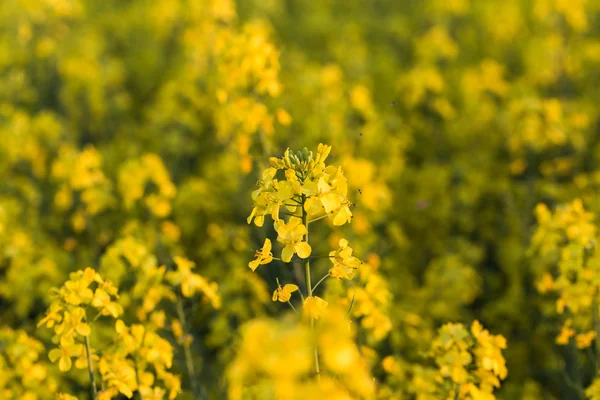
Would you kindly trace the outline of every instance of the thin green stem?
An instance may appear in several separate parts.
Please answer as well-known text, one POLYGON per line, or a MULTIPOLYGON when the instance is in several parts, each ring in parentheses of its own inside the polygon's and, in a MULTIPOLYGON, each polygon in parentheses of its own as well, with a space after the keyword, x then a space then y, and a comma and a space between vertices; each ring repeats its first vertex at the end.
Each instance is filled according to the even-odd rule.
MULTIPOLYGON (((90 344, 89 335, 85 337, 85 345, 88 367, 88 372, 90 383, 91 389, 90 387, 91 396, 92 400, 97 400, 98 396, 97 395, 97 390, 95 380, 93 363, 91 353, 91 348, 90 344)), ((84 318, 84 323, 87 320, 84 318)))
POLYGON ((320 279, 315 285, 312 289, 312 291, 315 291, 318 286, 326 279, 331 275, 328 273, 320 279))
POLYGON ((597 287, 593 297, 592 308, 592 312, 595 334, 596 332, 595 343, 595 359, 596 377, 600 376, 600 321, 599 314, 598 293, 598 289, 597 287))
POLYGON ((297 313, 297 310, 296 309, 289 300, 287 302, 294 312, 297 313))
POLYGON ((310 259, 314 259, 331 258, 335 258, 335 256, 326 255, 323 255, 319 256, 309 256, 310 259))
POLYGON ((135 372, 135 376, 137 387, 137 396, 139 400, 143 400, 143 394, 141 393, 140 386, 139 373, 138 356, 137 351, 136 351, 134 359, 135 372))
POLYGON ((346 314, 346 316, 347 318, 350 314, 354 305, 355 299, 355 295, 353 295, 351 302, 351 303, 346 314))
POLYGON ((309 224, 317 221, 327 217, 328 215, 326 214, 322 216, 311 220, 306 222, 306 226, 307 225, 309 224))
POLYGON ((99 311, 98 313, 93 319, 90 324, 91 325, 97 321, 102 315, 101 311, 100 313, 99 311))
MULTIPOLYGON (((307 293, 308 297, 312 297, 311 271, 310 270, 310 262, 309 257, 303 260, 305 272, 307 293)), ((308 216, 304 206, 306 200, 306 196, 302 194, 302 217, 303 223, 307 229, 304 240, 308 243, 309 242, 308 225, 308 216)), ((317 378, 320 379, 320 370, 318 352, 317 346, 315 345, 314 349, 315 371, 317 378)), ((315 319, 311 317, 311 330, 314 332, 315 319)))
POLYGON ((279 214, 297 218, 301 219, 302 217, 299 216, 294 214, 280 211, 279 214))
MULTIPOLYGON (((193 392, 194 400, 199 398, 198 392, 199 394, 198 388, 191 350, 189 345, 184 342, 182 348, 183 346, 184 351, 186 367, 188 375, 190 382, 190 386, 193 392)), ((184 334, 186 334, 186 320, 184 311, 183 306, 183 300, 180 294, 178 294, 178 300, 176 305, 178 318, 181 325, 184 330, 184 334)))

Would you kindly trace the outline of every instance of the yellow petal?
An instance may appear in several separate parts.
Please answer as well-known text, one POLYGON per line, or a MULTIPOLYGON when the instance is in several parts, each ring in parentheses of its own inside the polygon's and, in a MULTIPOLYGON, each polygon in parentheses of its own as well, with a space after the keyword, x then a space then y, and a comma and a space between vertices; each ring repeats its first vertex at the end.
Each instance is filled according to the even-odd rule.
POLYGON ((257 259, 250 262, 249 262, 248 266, 253 270, 251 271, 255 271, 259 265, 260 264, 258 259, 257 259))
POLYGON ((71 369, 72 363, 71 358, 67 356, 64 356, 60 358, 58 366, 60 371, 63 372, 69 371, 71 369))
POLYGON ((80 323, 76 328, 77 333, 78 333, 83 336, 89 336, 91 332, 91 329, 89 325, 85 323, 80 323))
POLYGON ((51 350, 49 353, 49 358, 51 362, 56 362, 62 355, 62 351, 59 349, 58 348, 51 350))
POLYGON ((295 253, 294 246, 290 244, 287 244, 282 251, 282 257, 281 255, 282 261, 286 262, 286 263, 291 261, 292 257, 294 254, 295 253))
POLYGON ((294 248, 300 258, 306 258, 310 255, 312 250, 310 245, 306 242, 300 242, 295 244, 294 248))
POLYGON ((294 284, 287 284, 283 286, 283 291, 287 293, 292 293, 298 290, 298 286, 294 284))
POLYGON ((346 222, 350 222, 351 220, 352 214, 348 206, 344 206, 337 212, 333 219, 333 225, 338 226, 344 225, 346 222))
POLYGON ((122 320, 117 320, 116 324, 115 325, 115 329, 118 334, 120 334, 125 331, 126 326, 122 320))

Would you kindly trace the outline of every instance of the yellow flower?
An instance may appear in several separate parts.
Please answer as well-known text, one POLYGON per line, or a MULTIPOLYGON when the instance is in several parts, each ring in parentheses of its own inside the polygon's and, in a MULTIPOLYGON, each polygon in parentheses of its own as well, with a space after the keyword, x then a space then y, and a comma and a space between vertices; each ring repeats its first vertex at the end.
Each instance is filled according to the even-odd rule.
POLYGON ((72 336, 75 331, 78 335, 87 336, 91 333, 91 329, 89 325, 82 320, 85 318, 85 311, 82 307, 77 307, 70 312, 66 310, 61 324, 55 327, 55 333, 62 337, 67 337, 72 336))
POLYGON ((83 352, 83 345, 79 344, 75 344, 73 338, 71 337, 67 339, 61 339, 60 347, 52 350, 49 353, 49 358, 51 362, 55 362, 58 360, 59 371, 65 372, 70 370, 72 366, 72 362, 71 357, 79 357, 83 352))
POLYGON ((94 294, 94 298, 92 300, 92 306, 100 310, 103 315, 110 315, 116 319, 123 311, 122 307, 118 303, 111 301, 111 297, 104 288, 97 288, 94 294))
POLYGON ((143 397, 143 399, 148 400, 162 400, 166 394, 166 390, 158 387, 152 388, 147 387, 144 387, 140 388, 140 393, 143 397))
POLYGON ((352 213, 349 207, 352 204, 346 201, 340 208, 335 211, 332 222, 334 226, 340 226, 346 223, 350 223, 352 219, 352 213))
POLYGON ((302 241, 304 235, 308 232, 306 226, 302 224, 300 219, 293 217, 287 224, 282 220, 275 222, 275 229, 278 233, 278 237, 277 240, 281 243, 285 244, 281 257, 283 262, 290 262, 294 254, 297 253, 300 258, 306 258, 310 255, 312 250, 310 245, 306 242, 302 241))
POLYGON ((352 248, 348 246, 348 241, 345 239, 340 239, 339 244, 339 249, 329 252, 330 259, 333 265, 329 272, 332 277, 339 279, 352 279, 356 271, 362 263, 358 258, 352 256, 353 250, 352 248))
POLYGON ((93 293, 89 286, 94 281, 100 282, 102 280, 92 268, 86 268, 86 271, 78 271, 72 274, 71 275, 71 279, 65 283, 61 294, 67 303, 74 305, 78 305, 82 303, 89 303, 93 297, 93 293))
POLYGON ((283 289, 279 284, 279 286, 273 293, 273 295, 272 300, 275 301, 286 302, 290 300, 291 296, 292 293, 298 290, 298 286, 293 284, 287 284, 283 286, 283 289))
POLYGON ((195 267, 195 263, 183 257, 175 256, 174 260, 177 266, 177 271, 171 271, 166 274, 166 279, 174 285, 180 285, 182 294, 185 297, 192 297, 198 290, 202 293, 214 308, 220 308, 221 304, 220 298, 217 292, 218 290, 218 284, 214 282, 210 282, 203 277, 191 271, 195 267))
POLYGON ((592 330, 585 333, 577 334, 575 338, 577 347, 580 349, 583 349, 591 346, 591 342, 595 339, 596 335, 596 332, 592 330))
POLYGON ((564 324, 562 328, 560 333, 555 340, 557 344, 562 345, 566 345, 569 343, 569 339, 573 336, 575 336, 576 332, 571 326, 572 326, 572 321, 571 319, 567 319, 564 324))
POLYGON ((78 400, 77 397, 73 396, 69 394, 62 393, 58 393, 60 394, 57 394, 56 400, 78 400))
MULTIPOLYGON (((123 359, 119 356, 110 354, 100 359, 98 366, 103 378, 103 380, 113 391, 113 397, 120 393, 129 398, 131 398, 134 391, 138 389, 138 386, 136 376, 136 370, 133 362, 123 359)), ((106 398, 111 398, 107 393, 106 398)))
POLYGON ((266 238, 263 247, 255 253, 256 259, 252 261, 248 264, 252 271, 255 271, 258 266, 267 264, 271 262, 273 258, 272 251, 271 253, 272 245, 270 239, 266 238))
POLYGON ((303 304, 303 309, 307 316, 315 319, 319 319, 322 315, 323 316, 328 305, 326 301, 321 298, 317 296, 311 296, 306 298, 303 304))
POLYGON ((278 122, 282 125, 287 126, 291 124, 292 120, 292 118, 288 112, 282 109, 277 109, 276 111, 276 115, 278 122))
POLYGON ((303 186, 304 191, 309 193, 314 192, 306 201, 304 208, 311 215, 316 214, 319 212, 322 206, 327 214, 331 213, 340 207, 343 200, 343 197, 333 191, 331 186, 326 181, 325 177, 321 177, 317 182, 308 182, 303 186))
POLYGON ((60 323, 64 317, 59 313, 63 310, 63 306, 57 303, 52 303, 49 310, 48 310, 47 314, 43 319, 38 322, 37 327, 44 325, 48 328, 52 328, 57 322, 60 323))

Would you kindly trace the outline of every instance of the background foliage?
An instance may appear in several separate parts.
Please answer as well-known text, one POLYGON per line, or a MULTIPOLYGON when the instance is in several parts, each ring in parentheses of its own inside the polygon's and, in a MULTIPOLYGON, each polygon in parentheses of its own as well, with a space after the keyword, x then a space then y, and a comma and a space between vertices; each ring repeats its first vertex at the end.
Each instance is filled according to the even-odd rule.
MULTIPOLYGON (((270 301, 276 278, 294 273, 264 267, 253 273, 246 265, 271 229, 257 230, 245 223, 252 207, 250 194, 269 157, 322 142, 333 145, 332 161, 343 166, 355 206, 353 222, 341 229, 368 266, 350 285, 358 343, 367 358, 381 398, 411 398, 420 392, 413 375, 416 367, 431 365, 424 358, 440 326, 452 320, 469 326, 476 319, 492 332, 506 337, 508 377, 497 397, 505 399, 580 398, 595 371, 588 353, 555 342, 565 319, 556 313, 554 298, 538 292, 536 284, 547 268, 528 250, 537 221, 533 211, 540 201, 551 208, 579 197, 592 213, 600 212, 598 158, 600 154, 598 124, 600 48, 599 2, 592 0, 427 0, 423 1, 193 0, 13 0, 0 3, 0 353, 25 332, 36 344, 29 346, 42 371, 29 382, 21 379, 19 366, 6 356, 0 367, 19 383, 3 392, 27 390, 44 399, 60 391, 86 396, 84 373, 61 374, 46 358, 51 334, 35 328, 50 303, 50 287, 60 287, 71 272, 91 266, 118 285, 126 322, 149 321, 162 300, 167 315, 176 315, 174 306, 148 276, 148 265, 173 265, 172 256, 183 255, 197 263, 196 272, 219 285, 220 309, 199 297, 185 303, 201 394, 208 399, 227 396, 226 370, 234 358, 241 325, 257 317, 281 315, 281 306, 270 301)), ((327 228, 312 236, 313 248, 323 254, 338 243, 338 234, 327 228)), ((176 348, 173 371, 183 374, 184 354, 176 348)), ((337 281, 323 286, 329 294, 340 290, 337 281)), ((113 321, 100 326, 109 332, 113 321)), ((176 344, 173 331, 165 334, 176 344)))

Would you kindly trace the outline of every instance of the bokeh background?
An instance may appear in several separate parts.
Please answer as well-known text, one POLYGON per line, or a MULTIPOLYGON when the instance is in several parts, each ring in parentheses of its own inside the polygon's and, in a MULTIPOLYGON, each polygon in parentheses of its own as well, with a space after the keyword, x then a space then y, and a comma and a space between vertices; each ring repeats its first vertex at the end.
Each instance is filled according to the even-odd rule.
MULTIPOLYGON (((91 265, 120 284, 125 312, 135 319, 147 288, 130 289, 140 277, 121 254, 124 240, 134 240, 164 264, 172 251, 182 253, 195 262, 199 274, 218 283, 222 306, 217 311, 200 301, 188 303, 194 352, 204 398, 226 398, 225 371, 233 359, 241 325, 254 318, 280 315, 283 307, 270 301, 276 278, 292 273, 264 267, 253 274, 246 265, 272 228, 259 229, 245 222, 252 208, 250 194, 270 156, 279 156, 287 149, 315 148, 321 142, 334 146, 330 162, 344 166, 355 208, 352 224, 335 233, 327 226, 310 238, 315 248, 325 251, 344 234, 370 268, 350 285, 362 294, 355 310, 359 344, 364 345, 381 392, 412 399, 410 379, 381 363, 389 355, 406 369, 421 364, 438 327, 447 322, 481 321, 486 328, 507 338, 506 358, 509 374, 497 396, 502 399, 579 399, 594 376, 586 352, 554 342, 562 326, 553 299, 535 289, 540 274, 528 249, 536 222, 534 208, 540 201, 551 207, 580 197, 591 211, 600 211, 599 190, 600 2, 593 0, 360 0, 5 0, 0 3, 0 325, 6 342, 19 330, 47 344, 51 335, 36 328, 49 303, 49 288, 61 285, 71 272, 91 265)), ((61 375, 49 364, 47 374, 54 383, 47 387, 86 396, 85 375, 61 375)), ((17 370, 5 359, 0 368, 8 376, 17 370)), ((46 350, 39 349, 40 362, 47 362, 46 350)))

